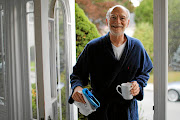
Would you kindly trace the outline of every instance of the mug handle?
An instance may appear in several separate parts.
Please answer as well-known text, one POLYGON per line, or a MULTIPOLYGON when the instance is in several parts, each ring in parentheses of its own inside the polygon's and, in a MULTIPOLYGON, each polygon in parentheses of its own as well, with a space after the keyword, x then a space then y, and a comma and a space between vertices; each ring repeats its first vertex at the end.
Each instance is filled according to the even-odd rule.
POLYGON ((118 91, 119 86, 121 89, 121 86, 119 85, 117 85, 116 90, 122 97, 122 93, 118 91))

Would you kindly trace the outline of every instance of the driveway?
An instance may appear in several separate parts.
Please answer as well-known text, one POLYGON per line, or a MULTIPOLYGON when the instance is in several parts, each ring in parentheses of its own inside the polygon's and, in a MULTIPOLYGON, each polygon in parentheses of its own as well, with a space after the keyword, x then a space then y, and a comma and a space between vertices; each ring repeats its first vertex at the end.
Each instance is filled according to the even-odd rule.
MULTIPOLYGON (((153 113, 154 115, 153 107, 154 103, 153 88, 153 84, 148 84, 148 85, 144 90, 144 100, 142 101, 138 101, 139 109, 139 113, 140 119, 138 120, 153 120, 153 113)), ((176 102, 169 102, 168 100, 167 105, 167 120, 178 120, 180 119, 179 117, 180 105, 180 101, 176 102)))

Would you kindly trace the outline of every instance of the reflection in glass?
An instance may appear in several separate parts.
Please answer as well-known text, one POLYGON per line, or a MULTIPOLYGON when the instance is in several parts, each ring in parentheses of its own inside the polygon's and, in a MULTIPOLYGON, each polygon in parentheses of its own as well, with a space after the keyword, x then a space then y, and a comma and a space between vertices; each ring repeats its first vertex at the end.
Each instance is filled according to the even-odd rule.
POLYGON ((0 9, 0 105, 4 105, 5 99, 5 81, 6 83, 5 78, 5 73, 6 75, 5 68, 5 47, 4 32, 4 28, 3 30, 4 22, 3 24, 4 20, 3 22, 4 18, 4 11, 0 9))
POLYGON ((180 7, 180 1, 178 0, 168 0, 168 92, 167 96, 168 101, 167 102, 167 120, 179 120, 180 102, 180 33, 180 10, 179 5, 180 7))

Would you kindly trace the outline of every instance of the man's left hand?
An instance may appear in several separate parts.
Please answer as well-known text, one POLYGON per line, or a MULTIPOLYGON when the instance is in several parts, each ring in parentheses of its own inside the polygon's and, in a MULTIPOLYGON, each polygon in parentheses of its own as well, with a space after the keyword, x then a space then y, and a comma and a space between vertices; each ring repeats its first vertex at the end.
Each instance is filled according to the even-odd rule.
POLYGON ((132 82, 132 86, 131 93, 134 97, 135 96, 139 94, 140 90, 139 83, 138 85, 137 81, 132 81, 131 84, 132 82))

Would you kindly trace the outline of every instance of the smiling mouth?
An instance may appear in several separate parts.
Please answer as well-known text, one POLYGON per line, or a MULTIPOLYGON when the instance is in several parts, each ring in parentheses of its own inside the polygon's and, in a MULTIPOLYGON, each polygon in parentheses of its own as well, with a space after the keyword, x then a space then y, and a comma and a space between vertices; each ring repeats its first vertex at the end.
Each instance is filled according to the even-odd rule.
POLYGON ((123 28, 123 26, 115 25, 111 25, 111 27, 116 28, 123 28))

